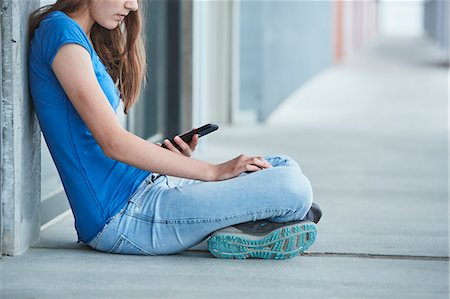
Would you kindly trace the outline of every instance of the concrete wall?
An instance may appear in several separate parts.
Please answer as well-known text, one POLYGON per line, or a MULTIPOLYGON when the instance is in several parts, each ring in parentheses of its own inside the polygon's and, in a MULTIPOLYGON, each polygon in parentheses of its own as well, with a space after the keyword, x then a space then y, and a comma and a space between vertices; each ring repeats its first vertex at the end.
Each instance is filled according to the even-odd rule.
POLYGON ((450 5, 448 1, 428 0, 424 3, 424 24, 425 30, 429 36, 435 40, 443 49, 449 49, 449 42, 450 36, 449 27, 450 9, 450 5))
POLYGON ((27 71, 27 22, 30 12, 39 7, 40 2, 36 0, 21 1, 17 0, 2 0, 1 24, 2 58, 1 105, 1 170, 1 230, 2 244, 1 253, 11 255, 22 253, 35 241, 39 238, 40 168, 40 138, 38 124, 32 106, 28 90, 27 71))
MULTIPOLYGON (((3 238, 3 229, 2 206, 1 191, 0 194, 0 260, 3 252, 2 248, 3 248, 2 242, 3 238)), ((2 48, 0 45, 0 109, 1 107, 1 100, 3 99, 2 92, 2 85, 3 79, 2 72, 3 74, 2 61, 2 48)), ((1 143, 2 145, 2 138, 0 133, 0 158, 2 155, 2 148, 1 143)), ((2 21, 0 16, 0 40, 2 36, 2 21)), ((2 184, 2 179, 0 174, 0 187, 2 184)), ((0 113, 0 122, 1 124, 2 117, 0 113)), ((1 4, 0 7, 2 6, 1 4)))
POLYGON ((304 82, 312 76, 332 63, 333 54, 332 35, 332 3, 327 1, 242 1, 240 9, 241 35, 240 39, 241 49, 240 65, 241 69, 240 108, 244 110, 256 110, 258 120, 263 121, 275 107, 285 99, 304 82))
POLYGON ((276 107, 305 82, 322 70, 340 61, 366 45, 373 40, 377 33, 377 19, 378 5, 376 0, 358 1, 297 1, 281 0, 279 1, 240 1, 240 99, 239 106, 244 117, 254 120, 264 121, 276 107))

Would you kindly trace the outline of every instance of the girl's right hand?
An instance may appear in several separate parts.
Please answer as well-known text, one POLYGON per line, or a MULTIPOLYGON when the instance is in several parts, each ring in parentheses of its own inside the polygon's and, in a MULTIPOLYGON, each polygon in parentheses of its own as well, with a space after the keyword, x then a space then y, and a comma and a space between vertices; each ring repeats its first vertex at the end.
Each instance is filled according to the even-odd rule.
POLYGON ((261 156, 257 157, 249 157, 242 154, 237 157, 231 160, 221 164, 214 165, 215 169, 214 181, 219 181, 228 179, 239 176, 242 172, 252 172, 272 167, 272 165, 261 156))

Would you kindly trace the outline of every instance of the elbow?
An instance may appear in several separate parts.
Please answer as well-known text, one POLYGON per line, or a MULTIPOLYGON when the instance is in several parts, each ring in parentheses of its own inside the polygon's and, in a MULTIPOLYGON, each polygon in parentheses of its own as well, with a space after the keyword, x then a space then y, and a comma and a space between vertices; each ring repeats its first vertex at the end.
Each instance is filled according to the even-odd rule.
POLYGON ((122 149, 121 144, 124 144, 120 141, 122 140, 122 136, 121 132, 118 133, 109 135, 109 138, 105 138, 102 142, 100 146, 104 154, 109 158, 116 160, 120 160, 121 152, 122 152, 121 147, 122 149))
POLYGON ((112 147, 107 146, 103 145, 105 146, 101 146, 101 148, 105 156, 112 159, 116 160, 117 155, 113 149, 112 147))

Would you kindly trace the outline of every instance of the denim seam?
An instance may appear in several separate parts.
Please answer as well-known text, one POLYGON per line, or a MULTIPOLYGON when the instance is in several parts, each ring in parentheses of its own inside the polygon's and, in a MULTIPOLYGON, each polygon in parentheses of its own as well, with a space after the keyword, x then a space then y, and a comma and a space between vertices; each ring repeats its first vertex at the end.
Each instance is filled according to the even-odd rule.
POLYGON ((120 211, 108 219, 104 226, 103 226, 101 230, 94 238, 90 243, 92 243, 92 247, 95 249, 99 241, 105 232, 107 227, 111 221, 112 221, 125 212, 125 209, 121 209, 120 211))
POLYGON ((197 219, 183 219, 179 220, 175 219, 156 219, 148 217, 143 217, 139 214, 132 214, 126 213, 127 215, 139 220, 155 223, 166 224, 196 224, 203 223, 218 222, 235 218, 241 217, 247 215, 251 215, 259 213, 270 212, 275 212, 273 211, 282 212, 291 212, 295 213, 297 211, 293 209, 264 209, 260 210, 254 210, 243 213, 230 216, 221 217, 217 218, 197 219))
POLYGON ((153 175, 151 174, 150 173, 141 183, 141 185, 136 188, 133 193, 129 196, 128 201, 130 201, 139 191, 143 189, 149 185, 153 183, 152 181, 148 179, 148 176, 153 175))
POLYGON ((121 252, 117 252, 120 247, 127 243, 134 247, 138 250, 147 255, 155 255, 150 252, 144 249, 131 240, 125 235, 124 234, 120 234, 119 238, 118 238, 109 252, 110 253, 119 253, 121 252))
MULTIPOLYGON (((146 178, 145 180, 145 184, 144 184, 135 190, 133 194, 129 197, 127 204, 131 202, 136 205, 140 208, 142 203, 138 203, 148 190, 148 188, 152 188, 156 187, 158 182, 157 181, 154 177, 154 173, 152 173, 148 176, 151 176, 150 179, 146 178)), ((167 176, 163 175, 159 176, 167 179, 167 176)))

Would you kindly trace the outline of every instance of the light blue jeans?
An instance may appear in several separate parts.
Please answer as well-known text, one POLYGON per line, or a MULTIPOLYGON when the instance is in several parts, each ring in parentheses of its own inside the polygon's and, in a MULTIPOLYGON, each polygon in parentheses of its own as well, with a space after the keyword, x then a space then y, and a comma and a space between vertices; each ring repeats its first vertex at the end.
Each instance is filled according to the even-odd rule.
POLYGON ((109 253, 155 255, 176 253, 187 249, 201 242, 216 230, 239 223, 267 219, 276 222, 284 222, 303 219, 311 207, 313 194, 310 183, 296 162, 286 156, 268 156, 264 158, 274 167, 250 173, 244 173, 237 177, 225 181, 207 182, 185 179, 176 184, 171 183, 166 176, 151 175, 144 180, 120 212, 109 219, 104 227, 88 245, 94 249, 109 253))

